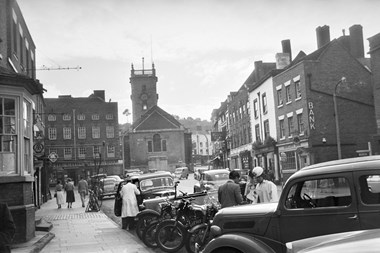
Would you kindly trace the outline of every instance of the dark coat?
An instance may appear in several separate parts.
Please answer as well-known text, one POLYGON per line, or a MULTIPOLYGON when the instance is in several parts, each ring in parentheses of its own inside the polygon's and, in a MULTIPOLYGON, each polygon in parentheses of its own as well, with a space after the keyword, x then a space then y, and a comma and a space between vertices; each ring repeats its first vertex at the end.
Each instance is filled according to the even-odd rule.
POLYGON ((241 190, 239 184, 237 184, 232 180, 228 180, 225 184, 221 185, 218 190, 218 200, 220 203, 222 208, 227 207, 238 205, 243 203, 243 199, 241 194, 241 190))
POLYGON ((13 238, 14 237, 16 228, 11 214, 7 204, 3 203, 0 203, 0 252, 11 252, 10 246, 11 246, 13 238))

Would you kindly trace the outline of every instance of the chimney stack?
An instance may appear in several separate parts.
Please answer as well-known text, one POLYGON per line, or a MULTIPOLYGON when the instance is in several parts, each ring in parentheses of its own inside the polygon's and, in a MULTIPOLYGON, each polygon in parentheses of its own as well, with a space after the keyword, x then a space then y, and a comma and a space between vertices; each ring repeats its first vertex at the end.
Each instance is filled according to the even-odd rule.
POLYGON ((325 25, 322 27, 320 26, 316 28, 317 41, 317 45, 318 49, 322 47, 328 43, 330 42, 330 35, 329 26, 325 25))
POLYGON ((105 101, 105 90, 94 90, 94 96, 98 97, 105 101))
POLYGON ((289 59, 291 63, 292 59, 292 55, 291 48, 291 44, 289 39, 285 40, 283 40, 281 41, 282 47, 282 53, 288 53, 289 55, 289 59))
POLYGON ((350 36, 350 51, 352 55, 356 58, 364 58, 364 49, 363 34, 363 30, 361 25, 354 25, 349 28, 350 36))

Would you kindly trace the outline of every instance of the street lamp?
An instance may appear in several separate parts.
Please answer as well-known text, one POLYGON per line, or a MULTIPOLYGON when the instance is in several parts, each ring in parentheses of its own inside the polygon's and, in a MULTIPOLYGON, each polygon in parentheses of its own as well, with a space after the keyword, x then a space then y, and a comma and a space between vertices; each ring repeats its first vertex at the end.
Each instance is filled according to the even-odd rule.
POLYGON ((337 88, 339 84, 346 82, 346 78, 344 77, 343 77, 336 83, 333 95, 334 110, 335 116, 336 129, 337 147, 338 155, 338 159, 341 159, 342 157, 341 150, 340 135, 339 120, 338 115, 338 111, 336 97, 337 88))

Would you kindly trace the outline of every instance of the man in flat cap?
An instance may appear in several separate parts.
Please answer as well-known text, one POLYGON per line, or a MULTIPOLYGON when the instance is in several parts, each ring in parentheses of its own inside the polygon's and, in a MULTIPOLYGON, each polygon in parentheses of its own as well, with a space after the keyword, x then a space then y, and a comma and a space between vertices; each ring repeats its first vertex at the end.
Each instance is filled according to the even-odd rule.
POLYGON ((252 176, 257 183, 256 187, 254 191, 257 198, 256 203, 277 202, 278 200, 277 186, 271 181, 265 179, 264 171, 263 168, 258 166, 258 167, 253 168, 251 172, 252 176))

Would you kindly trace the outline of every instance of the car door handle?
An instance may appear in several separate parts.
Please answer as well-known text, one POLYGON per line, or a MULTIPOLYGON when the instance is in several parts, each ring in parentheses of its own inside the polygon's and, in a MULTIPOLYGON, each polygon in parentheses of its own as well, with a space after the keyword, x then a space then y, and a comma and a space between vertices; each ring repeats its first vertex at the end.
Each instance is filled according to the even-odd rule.
POLYGON ((354 220, 358 219, 358 215, 356 213, 354 216, 348 217, 348 219, 353 220, 354 220))

